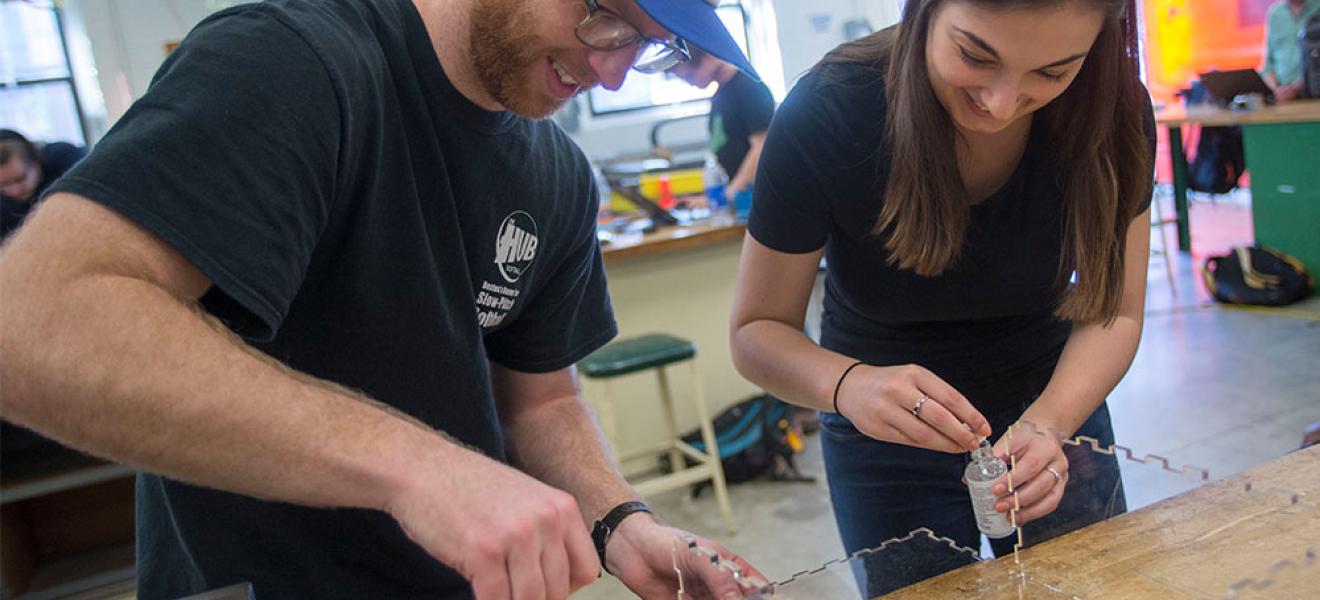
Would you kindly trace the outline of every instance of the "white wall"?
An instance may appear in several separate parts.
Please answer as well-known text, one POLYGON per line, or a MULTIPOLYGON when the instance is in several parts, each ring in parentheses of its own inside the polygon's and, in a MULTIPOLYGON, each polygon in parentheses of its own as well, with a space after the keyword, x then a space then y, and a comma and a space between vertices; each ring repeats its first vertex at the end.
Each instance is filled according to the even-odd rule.
POLYGON ((875 30, 897 23, 902 0, 774 0, 780 28, 780 43, 783 48, 783 65, 785 80, 791 84, 830 50, 847 40, 844 35, 844 22, 856 19, 867 19, 875 30))
POLYGON ((78 37, 71 40, 71 46, 87 43, 90 47, 93 64, 80 69, 82 76, 93 78, 99 85, 101 98, 104 103, 104 125, 99 129, 106 128, 121 116, 136 98, 141 97, 166 55, 165 45, 182 39, 189 30, 209 14, 238 2, 233 0, 65 0, 65 13, 71 24, 71 33, 78 37))

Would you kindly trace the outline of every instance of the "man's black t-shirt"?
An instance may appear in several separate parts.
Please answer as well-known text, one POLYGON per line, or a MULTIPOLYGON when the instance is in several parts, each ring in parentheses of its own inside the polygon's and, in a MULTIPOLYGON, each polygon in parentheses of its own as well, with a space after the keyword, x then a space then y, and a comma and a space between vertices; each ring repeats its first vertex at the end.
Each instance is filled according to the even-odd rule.
MULTIPOLYGON (((828 266, 821 327, 821 346, 874 365, 916 364, 926 367, 964 394, 979 410, 993 410, 1032 400, 1047 385, 1072 325, 1053 316, 1065 284, 1059 279, 1064 205, 1057 177, 1060 168, 1051 159, 1042 127, 1033 127, 1024 155, 1005 186, 974 207, 960 261, 938 276, 925 277, 889 264, 884 238, 871 234, 882 205, 891 160, 885 141, 886 103, 883 66, 837 63, 816 68, 796 85, 776 114, 762 154, 748 231, 761 243, 780 252, 805 253, 825 247, 828 266)), ((1153 119, 1148 120, 1153 155, 1153 119)))
POLYGON ((86 155, 86 148, 63 142, 51 142, 40 148, 41 178, 31 198, 26 201, 20 201, 0 194, 0 239, 4 239, 20 225, 47 189, 86 155))
POLYGON ((775 108, 773 97, 766 85, 739 71, 727 82, 720 85, 711 100, 711 107, 708 125, 710 138, 710 148, 730 178, 737 173, 750 148, 748 137, 768 130, 775 108))
MULTIPOLYGON (((368 394, 493 457, 503 459, 502 439, 489 379, 488 359, 519 371, 546 372, 569 366, 616 334, 595 233, 596 197, 586 158, 555 125, 482 110, 462 97, 446 77, 421 18, 409 0, 329 0, 315 3, 278 0, 223 10, 197 26, 162 66, 149 89, 82 163, 53 188, 87 196, 127 216, 178 250, 214 283, 202 304, 257 348, 294 368, 368 394)), ((248 498, 143 473, 138 480, 138 562, 140 598, 173 598, 246 580, 254 584, 257 598, 469 598, 469 585, 412 543, 388 515, 368 510, 322 510, 248 498)))

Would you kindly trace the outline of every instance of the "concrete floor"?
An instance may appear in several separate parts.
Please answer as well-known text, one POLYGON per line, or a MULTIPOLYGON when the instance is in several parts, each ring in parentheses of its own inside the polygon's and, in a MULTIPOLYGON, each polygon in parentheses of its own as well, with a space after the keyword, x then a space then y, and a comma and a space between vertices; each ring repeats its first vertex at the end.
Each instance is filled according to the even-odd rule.
MULTIPOLYGON (((1290 307, 1285 314, 1222 308, 1211 303, 1198 277, 1204 257, 1251 241, 1249 198, 1244 194, 1192 205, 1193 252, 1171 254, 1175 285, 1168 282, 1162 256, 1153 256, 1150 264, 1147 315, 1142 343, 1131 370, 1109 399, 1118 442, 1139 452, 1160 454, 1175 463, 1205 467, 1214 480, 1247 469, 1297 448, 1304 427, 1320 418, 1320 297, 1290 307)), ((720 540, 776 580, 843 556, 825 484, 818 437, 812 437, 798 463, 803 471, 818 478, 814 483, 749 482, 731 487, 730 492, 740 529, 736 535, 726 536, 710 493, 693 502, 680 491, 649 499, 671 524, 720 540)), ((1200 479, 1172 474, 1157 467, 1122 461, 1129 507, 1134 509, 1194 487, 1200 479)), ((607 577, 574 595, 574 600, 599 600, 632 597, 614 578, 607 577)), ((847 571, 832 569, 825 577, 837 579, 839 591, 848 589, 847 571)), ((1151 245, 1157 250, 1162 247, 1157 233, 1151 245)), ((1177 239, 1172 226, 1167 239, 1177 239)))

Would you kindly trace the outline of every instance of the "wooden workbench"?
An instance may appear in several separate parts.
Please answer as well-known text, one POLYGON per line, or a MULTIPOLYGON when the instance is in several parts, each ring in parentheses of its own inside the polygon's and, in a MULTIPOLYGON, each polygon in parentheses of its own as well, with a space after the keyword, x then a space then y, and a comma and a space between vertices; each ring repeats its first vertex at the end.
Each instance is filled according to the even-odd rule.
POLYGON ((665 254, 712 245, 731 240, 741 240, 746 230, 746 224, 727 217, 720 217, 690 225, 661 227, 655 232, 630 236, 619 235, 611 244, 602 247, 605 262, 609 264, 632 258, 665 254))
MULTIPOLYGON (((1029 584, 1010 583, 1014 565, 1012 555, 971 565, 913 585, 885 596, 887 600, 946 598, 1019 598, 1018 589, 1024 589, 1023 598, 1117 598, 1127 600, 1223 599, 1230 586, 1248 577, 1266 581, 1272 566, 1286 559, 1305 565, 1307 548, 1320 549, 1320 494, 1320 446, 1287 455, 1236 476, 1202 486, 1185 493, 1021 551, 1023 569, 1028 575, 1029 584), (1293 505, 1291 498, 1272 489, 1301 493, 1302 504, 1293 505), (1251 482, 1253 491, 1245 491, 1246 482, 1251 482)), ((1310 566, 1289 566, 1276 572, 1273 583, 1263 590, 1245 589, 1239 597, 1299 600, 1320 598, 1320 564, 1312 559, 1310 566)))

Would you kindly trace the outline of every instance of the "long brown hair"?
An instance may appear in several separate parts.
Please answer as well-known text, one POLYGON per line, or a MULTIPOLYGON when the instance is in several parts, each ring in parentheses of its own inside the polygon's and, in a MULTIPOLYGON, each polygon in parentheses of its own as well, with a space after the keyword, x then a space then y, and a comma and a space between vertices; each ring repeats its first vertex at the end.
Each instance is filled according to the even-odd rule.
MULTIPOLYGON (((1139 80, 1135 0, 960 0, 995 9, 1046 7, 1069 1, 1087 4, 1105 12, 1105 22, 1082 67, 1065 92, 1038 111, 1051 152, 1061 169, 1064 215, 1060 281, 1065 283, 1075 267, 1077 279, 1055 312, 1062 318, 1078 322, 1111 322, 1117 316, 1124 282, 1124 249, 1128 226, 1153 188, 1152 162, 1143 123, 1149 100, 1139 80)), ((927 32, 935 10, 944 0, 908 0, 901 24, 834 49, 820 62, 884 65, 887 108, 885 140, 892 157, 883 206, 873 232, 886 238, 891 263, 925 276, 938 275, 958 259, 972 213, 955 159, 955 127, 930 85, 925 56, 927 32)))

